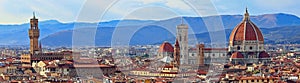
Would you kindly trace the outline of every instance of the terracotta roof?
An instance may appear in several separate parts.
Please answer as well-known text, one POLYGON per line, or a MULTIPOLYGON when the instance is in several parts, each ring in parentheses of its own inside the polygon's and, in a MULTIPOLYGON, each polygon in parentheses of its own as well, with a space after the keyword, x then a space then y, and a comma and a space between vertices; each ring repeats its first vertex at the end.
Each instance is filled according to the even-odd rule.
POLYGON ((239 79, 244 80, 248 80, 261 79, 274 79, 279 80, 279 78, 277 77, 265 77, 255 76, 252 76, 248 77, 242 77, 239 79))
POLYGON ((73 64, 73 62, 69 61, 65 61, 65 64, 73 64))
POLYGON ((244 58, 243 54, 240 53, 240 52, 236 52, 232 54, 231 58, 244 58))
POLYGON ((109 65, 105 65, 91 64, 74 64, 74 67, 79 68, 80 67, 84 68, 89 67, 89 68, 94 67, 114 67, 109 65))
POLYGON ((174 49, 172 45, 168 42, 164 42, 159 48, 158 52, 174 52, 174 49))
POLYGON ((46 64, 48 64, 52 61, 48 60, 44 60, 42 61, 46 64))
POLYGON ((198 74, 202 75, 206 75, 207 73, 207 72, 202 70, 198 70, 197 73, 198 74))
POLYGON ((50 64, 45 67, 49 68, 57 68, 58 66, 54 64, 50 64))
POLYGON ((174 66, 170 65, 166 65, 162 68, 174 68, 174 66))
POLYGON ((14 60, 13 58, 7 58, 6 61, 11 62, 15 61, 14 60))
MULTIPOLYGON (((230 42, 237 41, 252 40, 264 41, 263 35, 262 34, 259 28, 253 23, 251 21, 249 17, 250 16, 244 16, 244 20, 234 28, 234 29, 231 33, 231 34, 229 38, 230 42)), ((249 13, 247 12, 246 12, 247 14, 249 13)))

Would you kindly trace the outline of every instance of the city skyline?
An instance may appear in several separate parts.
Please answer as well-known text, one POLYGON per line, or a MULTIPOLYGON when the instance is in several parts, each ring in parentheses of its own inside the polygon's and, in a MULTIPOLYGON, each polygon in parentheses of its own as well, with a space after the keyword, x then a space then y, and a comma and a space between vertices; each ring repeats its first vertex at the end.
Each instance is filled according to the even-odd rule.
MULTIPOLYGON (((295 15, 299 17, 300 13, 296 11, 300 7, 297 7, 297 0, 292 0, 282 1, 278 0, 270 2, 271 1, 248 0, 250 1, 238 0, 229 1, 227 0, 221 0, 201 1, 205 3, 200 3, 199 10, 201 15, 197 15, 193 9, 193 7, 191 7, 184 2, 180 0, 176 1, 164 0, 154 0, 150 1, 146 0, 142 1, 138 0, 130 0, 128 1, 121 1, 115 2, 103 17, 101 21, 119 20, 126 19, 149 20, 158 20, 181 16, 185 16, 198 17, 220 15, 241 15, 241 14, 247 6, 249 10, 256 10, 254 11, 248 11, 253 15, 269 14, 278 13, 284 13, 291 14, 295 15)), ((72 22, 76 21, 81 22, 99 22, 100 16, 99 14, 91 14, 92 16, 97 18, 81 17, 79 19, 80 14, 88 13, 92 13, 94 11, 101 11, 105 10, 104 5, 113 1, 101 1, 103 0, 91 1, 92 0, 87 1, 83 0, 84 1, 41 1, 37 0, 23 1, 19 1, 15 0, 11 1, 1 0, 1 5, 0 12, 1 10, 0 24, 19 24, 26 23, 28 18, 32 17, 32 12, 36 12, 38 17, 42 17, 41 20, 57 20, 61 22, 72 22), (84 10, 87 6, 95 9, 84 10), (22 4, 14 4, 16 3, 24 3, 22 4)))
POLYGON ((0 83, 96 83, 208 83, 300 83, 300 13, 297 12, 297 3, 300 1, 290 0, 283 1, 277 0, 269 1, 249 0, 142 0, 107 0, 57 1, 50 1, 32 0, 28 1, 6 0, 1 0, 0 5, 0 27, 0 83))

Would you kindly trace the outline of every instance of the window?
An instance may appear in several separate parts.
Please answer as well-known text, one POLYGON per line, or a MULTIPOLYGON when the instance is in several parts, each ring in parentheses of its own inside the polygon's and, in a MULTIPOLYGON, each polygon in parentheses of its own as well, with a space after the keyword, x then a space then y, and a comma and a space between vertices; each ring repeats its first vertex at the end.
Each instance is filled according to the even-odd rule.
POLYGON ((239 45, 237 48, 237 50, 240 50, 241 49, 239 45))
POLYGON ((181 35, 179 38, 179 41, 181 41, 181 35))
POLYGON ((251 50, 254 48, 251 46, 248 48, 251 50))

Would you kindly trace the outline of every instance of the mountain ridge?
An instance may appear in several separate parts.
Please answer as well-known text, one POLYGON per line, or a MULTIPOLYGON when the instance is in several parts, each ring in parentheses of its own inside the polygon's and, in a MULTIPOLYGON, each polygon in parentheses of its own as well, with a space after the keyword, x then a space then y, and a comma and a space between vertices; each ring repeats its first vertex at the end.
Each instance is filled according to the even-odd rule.
MULTIPOLYGON (((73 22, 67 23, 62 23, 56 20, 52 20, 40 21, 39 25, 40 31, 41 36, 40 37, 40 41, 41 39, 44 46, 44 42, 47 47, 47 42, 50 42, 55 43, 55 39, 51 40, 52 37, 55 37, 52 35, 58 35, 64 33, 61 31, 68 31, 66 32, 73 30, 75 25, 76 26, 75 28, 79 28, 94 27, 99 29, 105 27, 114 27, 112 30, 117 27, 117 28, 132 27, 147 27, 150 25, 163 25, 165 26, 160 28, 170 29, 168 30, 170 31, 161 31, 164 32, 171 32, 171 34, 175 34, 173 33, 176 32, 176 28, 175 30, 176 25, 181 23, 180 21, 181 17, 175 17, 177 18, 172 18, 158 21, 156 20, 118 20, 96 23, 73 22), (42 41, 46 39, 49 41, 42 41)), ((0 45, 28 45, 29 43, 28 33, 27 31, 30 27, 29 23, 23 23, 25 24, 11 25, 0 25, 0 31, 3 33, 0 33, 0 45)), ((278 13, 274 14, 268 14, 251 16, 251 19, 258 27, 263 28, 269 28, 291 26, 300 26, 300 18, 294 15, 281 13, 278 13)), ((189 26, 195 33, 189 33, 192 34, 197 34, 204 33, 208 31, 204 21, 207 18, 219 18, 222 22, 224 29, 232 29, 239 23, 240 23, 243 17, 242 15, 222 15, 220 16, 197 17, 183 17, 185 21, 189 26)), ((70 37, 68 36, 63 36, 66 37, 70 37)), ((60 40, 64 40, 62 39, 57 39, 60 40)), ((107 31, 110 32, 112 31, 107 31)), ((151 41, 153 40, 148 40, 151 41)), ((53 45, 48 45, 51 46, 53 45)))

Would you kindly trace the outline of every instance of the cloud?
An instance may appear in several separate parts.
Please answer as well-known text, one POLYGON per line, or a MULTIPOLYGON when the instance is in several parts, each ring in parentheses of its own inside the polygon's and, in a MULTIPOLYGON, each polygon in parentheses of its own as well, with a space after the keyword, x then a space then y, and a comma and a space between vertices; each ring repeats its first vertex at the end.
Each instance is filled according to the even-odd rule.
MULTIPOLYGON (((91 22, 98 22, 99 20, 103 20, 107 21, 108 20, 128 18, 129 19, 156 19, 167 18, 180 15, 191 16, 195 16, 197 15, 193 9, 193 6, 188 5, 187 1, 194 1, 192 0, 125 0, 82 0, 84 1, 78 0, 61 0, 57 1, 51 0, 47 1, 37 0, 28 0, 24 1, 16 0, 1 0, 0 7, 0 15, 3 17, 0 17, 0 23, 21 23, 28 22, 28 19, 32 17, 32 12, 35 11, 40 20, 55 19, 64 22, 78 21, 91 22), (21 4, 15 4, 17 3, 23 3, 21 4), (148 9, 153 8, 155 9, 148 9)), ((208 15, 210 11, 209 10, 210 8, 205 5, 201 5, 200 9, 203 15, 208 15)), ((201 2, 206 3, 207 1, 201 2)))
POLYGON ((126 19, 138 19, 151 20, 149 19, 153 20, 157 20, 166 19, 174 17, 179 17, 180 15, 174 11, 173 11, 170 9, 162 7, 153 7, 149 6, 151 7, 146 7, 140 8, 129 13, 123 18, 126 19))
POLYGON ((298 0, 271 0, 273 1, 265 0, 252 0, 248 2, 255 4, 253 5, 255 5, 266 8, 278 8, 282 9, 283 8, 287 8, 291 7, 296 6, 298 5, 300 1, 298 0))
POLYGON ((31 0, 25 0, 27 1, 19 0, 1 0, 0 7, 1 8, 0 11, 1 11, 0 15, 3 16, 4 19, 3 20, 0 16, 0 22, 1 24, 6 23, 7 25, 7 22, 11 24, 28 22, 28 20, 31 16, 32 18, 32 12, 35 11, 37 15, 37 17, 42 17, 38 19, 44 20, 47 19, 55 19, 63 21, 73 21, 80 7, 82 2, 81 1, 67 0, 59 1, 55 1, 31 0), (72 2, 71 4, 65 2, 72 2))
POLYGON ((146 5, 153 4, 158 4, 163 5, 170 8, 181 9, 191 9, 188 4, 186 4, 184 0, 132 0, 134 1, 141 2, 146 5))
POLYGON ((165 5, 171 8, 178 9, 189 10, 193 8, 191 7, 186 3, 182 0, 166 0, 166 1, 165 5))
POLYGON ((299 16, 300 14, 298 5, 300 1, 296 0, 275 0, 271 1, 265 0, 250 0, 246 1, 242 0, 49 0, 45 1, 41 0, 25 0, 27 1, 19 0, 0 0, 0 24, 15 23, 21 23, 28 22, 28 19, 32 17, 32 12, 35 11, 40 20, 53 19, 59 20, 63 22, 80 21, 92 22, 105 21, 119 19, 155 19, 155 20, 177 16, 209 16, 213 15, 234 14, 242 14, 247 5, 250 10, 251 15, 254 15, 268 13, 290 13, 295 14, 299 16))
MULTIPOLYGON (((141 3, 146 4, 159 3, 165 3, 167 1, 165 0, 135 0, 137 2, 143 2, 141 3)), ((134 0, 133 0, 133 1, 134 1, 134 0)))
MULTIPOLYGON (((156 20, 164 18, 168 18, 176 16, 198 16, 198 14, 204 16, 214 15, 216 14, 215 10, 216 11, 211 2, 202 0, 202 1, 196 0, 198 1, 192 0, 184 0, 186 1, 180 0, 150 0, 152 1, 146 0, 121 0, 116 3, 112 5, 112 6, 107 12, 111 14, 117 15, 123 19, 141 19, 156 20), (167 17, 162 17, 162 16, 166 16, 167 17), (172 15, 171 13, 169 12, 172 12, 172 15), (175 14, 177 15, 173 15, 173 14, 175 14), (196 4, 193 3, 198 3, 196 4)), ((106 14, 104 18, 111 17, 109 18, 116 17, 117 16, 110 16, 106 14)))

